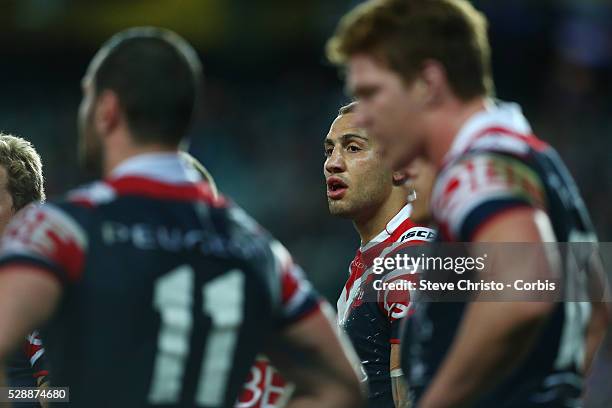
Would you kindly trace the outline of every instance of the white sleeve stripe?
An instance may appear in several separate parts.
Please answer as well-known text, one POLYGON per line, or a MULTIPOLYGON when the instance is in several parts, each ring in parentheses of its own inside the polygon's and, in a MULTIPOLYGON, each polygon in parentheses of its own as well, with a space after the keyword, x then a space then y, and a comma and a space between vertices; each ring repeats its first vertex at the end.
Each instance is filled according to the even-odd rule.
POLYGON ((296 310, 300 308, 309 294, 308 286, 305 282, 301 282, 295 292, 289 299, 286 303, 284 307, 284 312, 285 316, 289 316, 293 314, 296 310))
POLYGON ((42 348, 35 353, 33 355, 30 359, 30 362, 31 366, 34 366, 37 360, 44 354, 45 350, 46 349, 42 348))
MULTIPOLYGON (((22 257, 31 258, 34 260, 39 261, 46 266, 50 264, 55 265, 48 257, 42 255, 38 252, 34 251, 27 246, 22 243, 17 242, 10 245, 10 247, 6 246, 6 250, 2 250, 2 261, 9 259, 13 257, 22 257)), ((21 260, 17 258, 16 263, 22 262, 21 260)), ((62 270, 64 270, 62 265, 58 265, 62 270)), ((23 262, 27 264, 27 259, 23 262)), ((46 269, 43 265, 41 269, 46 269)))

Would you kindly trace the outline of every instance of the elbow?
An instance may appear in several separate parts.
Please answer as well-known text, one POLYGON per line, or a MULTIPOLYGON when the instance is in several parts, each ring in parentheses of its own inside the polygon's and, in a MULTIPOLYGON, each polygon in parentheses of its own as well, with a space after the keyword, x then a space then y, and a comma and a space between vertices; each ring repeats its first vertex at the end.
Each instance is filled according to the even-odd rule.
POLYGON ((337 392, 335 400, 337 401, 333 405, 334 407, 349 408, 361 408, 366 406, 367 396, 367 388, 364 383, 360 383, 357 381, 354 383, 346 385, 341 392, 337 392))
MULTIPOLYGON (((303 405, 307 401, 308 406, 316 406, 319 408, 361 408, 366 406, 367 396, 367 387, 365 382, 361 383, 356 376, 353 378, 345 378, 342 380, 333 380, 329 379, 323 383, 318 384, 316 388, 303 388, 298 386, 293 392, 291 396, 291 402, 300 401, 303 405)), ((296 406, 302 406, 296 403, 296 406)))
POLYGON ((337 384, 333 389, 328 389, 328 394, 324 399, 330 402, 329 406, 336 408, 361 408, 366 406, 368 391, 367 382, 361 382, 357 376, 355 376, 349 380, 351 381, 346 381, 341 384, 337 384))

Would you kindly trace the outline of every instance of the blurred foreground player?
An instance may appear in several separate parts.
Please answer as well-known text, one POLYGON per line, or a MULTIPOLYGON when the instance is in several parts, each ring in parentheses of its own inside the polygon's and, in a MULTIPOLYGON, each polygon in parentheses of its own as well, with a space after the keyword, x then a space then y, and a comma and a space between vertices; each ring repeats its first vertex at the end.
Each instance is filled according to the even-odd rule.
POLYGON ((208 185, 211 191, 212 196, 216 199, 219 197, 219 193, 218 188, 215 181, 213 177, 206 167, 196 158, 187 152, 182 151, 184 152, 180 152, 181 157, 185 161, 190 165, 199 173, 202 178, 208 185))
MULTIPOLYGON (((271 408, 282 407, 291 390, 292 386, 287 384, 283 377, 278 372, 270 363, 269 359, 262 355, 258 355, 249 372, 247 379, 235 405, 235 408, 271 408)), ((211 174, 201 162, 187 152, 182 152, 181 154, 185 160, 199 172, 202 177, 209 185, 214 196, 218 196, 217 186, 211 174)))
POLYGON ((359 356, 369 384, 368 406, 374 408, 409 407, 409 398, 401 368, 399 330, 400 322, 409 312, 408 291, 383 289, 379 284, 397 283, 415 278, 407 271, 394 271, 384 275, 376 273, 373 268, 375 258, 393 255, 405 245, 411 245, 432 240, 435 235, 433 229, 417 226, 411 219, 412 205, 407 202, 408 190, 404 185, 407 176, 403 171, 394 172, 384 161, 377 141, 364 130, 356 125, 354 112, 358 104, 354 102, 341 108, 324 141, 325 158, 324 173, 326 179, 328 204, 331 214, 351 219, 361 239, 361 244, 349 268, 349 277, 338 300, 338 322, 351 340, 359 356))
MULTIPOLYGON (((16 212, 33 202, 41 203, 45 198, 41 158, 30 142, 21 138, 6 134, 0 134, 0 234, 4 231, 9 221, 16 212)), ((12 353, 6 364, 7 384, 12 387, 34 387, 45 382, 47 371, 43 363, 43 354, 44 350, 37 332, 33 332, 28 335, 24 343, 16 351, 12 353)), ((27 406, 40 406, 36 403, 32 403, 27 406)), ((27 403, 19 404, 25 407, 27 403)))
POLYGON ((209 187, 195 170, 181 159, 178 148, 192 118, 200 75, 200 65, 194 50, 176 34, 156 28, 139 28, 123 31, 109 40, 95 56, 83 80, 84 97, 80 109, 80 142, 86 164, 100 168, 106 179, 71 193, 66 200, 26 208, 13 219, 4 236, 0 264, 0 358, 4 359, 10 349, 30 329, 48 320, 49 324, 43 335, 48 347, 52 386, 70 386, 71 407, 232 407, 256 353, 263 349, 295 384, 298 390, 289 407, 352 407, 361 405, 359 381, 320 300, 302 277, 287 251, 243 212, 222 198, 214 199, 209 187))
MULTIPOLYGON (((450 242, 522 242, 526 243, 595 241, 595 234, 585 206, 569 173, 553 149, 535 137, 517 105, 497 102, 489 98, 493 89, 485 18, 465 0, 378 0, 364 3, 344 18, 328 47, 330 57, 335 62, 348 65, 348 87, 359 100, 358 122, 383 141, 387 155, 397 169, 422 154, 440 169, 432 197, 433 213, 443 240, 450 242)), ((475 302, 465 304, 427 303, 411 320, 418 330, 406 333, 413 341, 414 358, 407 363, 413 368, 408 382, 415 387, 420 407, 571 407, 579 405, 584 375, 605 326, 605 312, 601 304, 586 302, 475 302)), ((534 259, 528 256, 506 259, 503 249, 496 254, 495 273, 505 277, 520 277, 526 281, 562 277, 563 281, 577 283, 566 289, 579 293, 578 300, 587 300, 583 270, 557 267, 561 260, 555 251, 534 259)), ((585 261, 573 252, 577 265, 583 266, 585 261)))

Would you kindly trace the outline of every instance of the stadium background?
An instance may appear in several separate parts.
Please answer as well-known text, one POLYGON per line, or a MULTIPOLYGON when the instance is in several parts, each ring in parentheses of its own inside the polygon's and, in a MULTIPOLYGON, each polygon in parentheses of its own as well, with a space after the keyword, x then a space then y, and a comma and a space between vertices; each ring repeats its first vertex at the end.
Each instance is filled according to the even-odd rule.
MULTIPOLYGON (((322 141, 339 106, 346 101, 339 73, 324 60, 323 45, 341 15, 358 2, 321 0, 283 2, 266 0, 151 0, 129 1, 23 0, 2 2, 0 16, 4 34, 0 35, 2 96, 0 100, 0 130, 30 139, 43 156, 48 196, 54 196, 86 179, 78 170, 76 158, 76 114, 80 97, 79 82, 92 55, 101 42, 120 29, 136 25, 158 25, 174 29, 195 45, 204 61, 206 80, 202 105, 193 128, 191 150, 210 170, 223 190, 287 245, 321 292, 335 302, 359 241, 349 222, 328 216, 322 171, 323 157, 322 141)), ((497 97, 521 103, 538 136, 555 145, 576 179, 594 219, 601 241, 612 241, 612 38, 612 5, 605 0, 543 1, 522 0, 502 1, 474 1, 489 18, 497 97)))

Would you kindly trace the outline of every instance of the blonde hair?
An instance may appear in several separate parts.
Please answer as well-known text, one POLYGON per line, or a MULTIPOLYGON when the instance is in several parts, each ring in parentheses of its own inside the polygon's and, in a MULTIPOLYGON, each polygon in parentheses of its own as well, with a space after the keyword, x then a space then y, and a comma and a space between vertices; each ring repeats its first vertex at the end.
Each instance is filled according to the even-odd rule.
POLYGON ((487 33, 487 21, 483 14, 478 11, 466 0, 369 0, 357 6, 342 18, 334 35, 329 40, 326 48, 328 59, 336 65, 344 65, 350 56, 360 53, 370 54, 398 73, 408 82, 412 81, 418 73, 425 61, 429 59, 437 61, 445 68, 449 83, 454 93, 463 100, 494 93, 490 62, 490 49, 487 33))
POLYGON ((0 133, 0 165, 4 167, 7 173, 7 188, 12 197, 14 210, 18 210, 33 202, 41 202, 45 200, 44 183, 41 158, 30 142, 22 138, 7 134, 0 133))

